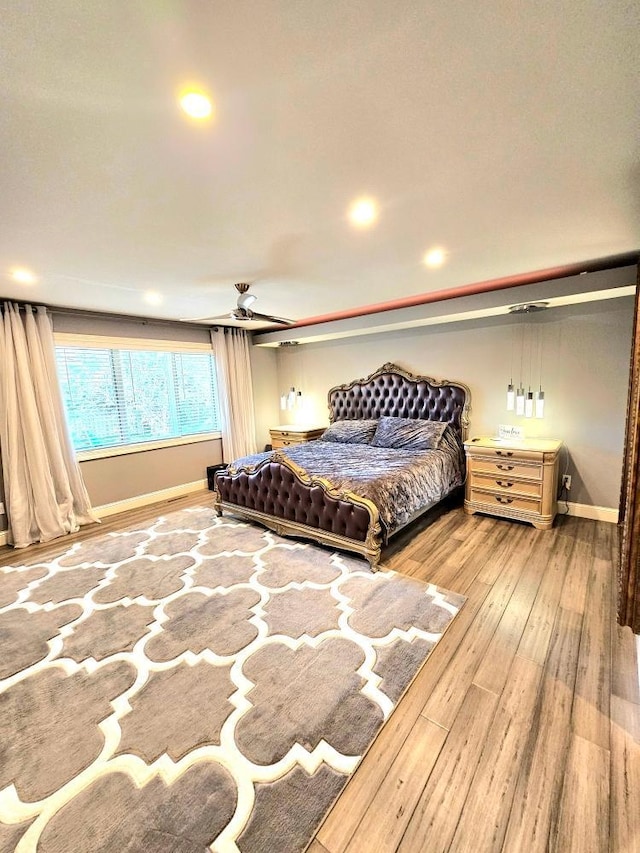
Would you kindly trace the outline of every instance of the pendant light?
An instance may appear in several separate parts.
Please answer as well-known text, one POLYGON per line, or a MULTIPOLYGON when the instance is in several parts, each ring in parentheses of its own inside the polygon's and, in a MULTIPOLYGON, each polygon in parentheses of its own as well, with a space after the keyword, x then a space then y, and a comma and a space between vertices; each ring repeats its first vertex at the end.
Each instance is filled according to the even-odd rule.
POLYGON ((539 388, 536 393, 535 404, 535 417, 538 419, 542 419, 544 415, 545 394, 542 388, 542 352, 543 348, 541 339, 542 335, 542 331, 540 327, 538 327, 538 366, 539 388))
POLYGON ((530 418, 533 416, 534 404, 533 395, 533 391, 529 390, 526 396, 525 401, 525 412, 524 410, 525 417, 530 418))
POLYGON ((292 410, 295 408, 300 408, 302 405, 302 391, 297 389, 292 385, 288 391, 280 396, 280 406, 281 410, 292 410))
MULTIPOLYGON (((280 395, 280 406, 281 410, 291 412, 303 409, 305 399, 302 390, 292 385, 289 389, 280 395)), ((300 346, 298 341, 284 341, 279 343, 279 347, 287 349, 300 346)))
POLYGON ((542 352, 539 329, 537 337, 539 390, 534 394, 531 387, 533 354, 533 330, 530 326, 526 326, 524 320, 527 315, 545 310, 548 306, 548 302, 536 302, 510 306, 509 313, 523 316, 523 321, 521 327, 520 354, 520 376, 516 390, 514 389, 513 378, 514 344, 514 333, 512 329, 511 375, 507 390, 507 411, 515 411, 515 416, 530 418, 544 418, 545 395, 542 386, 541 368, 542 352), (529 374, 528 389, 525 393, 524 379, 526 334, 528 330, 528 364, 529 374))
POLYGON ((525 417, 529 418, 533 417, 534 403, 533 393, 531 389, 532 356, 533 346, 533 330, 528 327, 529 359, 529 377, 528 390, 525 401, 525 417))
POLYGON ((516 394, 516 416, 524 416, 525 410, 525 393, 522 379, 523 375, 524 347, 524 333, 525 329, 523 321, 521 327, 520 354, 520 378, 516 394))

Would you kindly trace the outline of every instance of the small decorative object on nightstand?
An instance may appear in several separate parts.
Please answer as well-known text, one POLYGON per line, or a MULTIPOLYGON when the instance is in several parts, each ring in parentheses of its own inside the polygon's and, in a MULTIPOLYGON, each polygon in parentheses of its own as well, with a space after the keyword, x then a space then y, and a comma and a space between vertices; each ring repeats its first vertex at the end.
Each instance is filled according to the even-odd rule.
POLYGON ((300 444, 305 442, 319 438, 325 430, 325 427, 317 427, 297 425, 282 425, 278 427, 270 429, 271 443, 274 450, 292 445, 300 444))
POLYGON ((563 442, 557 440, 527 439, 512 441, 481 436, 465 442, 467 466, 467 476, 464 507, 468 514, 479 512, 526 521, 541 529, 551 528, 557 511, 557 501, 559 454, 563 442))

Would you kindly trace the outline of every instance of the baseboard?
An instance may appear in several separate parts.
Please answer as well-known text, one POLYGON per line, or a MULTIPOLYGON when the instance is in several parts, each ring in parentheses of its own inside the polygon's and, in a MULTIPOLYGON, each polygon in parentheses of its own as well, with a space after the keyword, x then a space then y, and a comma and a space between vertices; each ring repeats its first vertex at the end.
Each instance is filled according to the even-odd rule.
MULTIPOLYGON (((140 495, 92 508, 97 518, 103 518, 129 510, 180 497, 203 490, 207 490, 207 480, 203 479, 140 495)), ((8 531, 0 531, 0 546, 7 545, 8 531)))
POLYGON ((102 518, 155 503, 181 497, 191 493, 207 489, 207 479, 203 479, 132 497, 93 508, 94 513, 100 518, 102 518))
MULTIPOLYGON (((93 508, 96 515, 101 518, 155 503, 183 496, 198 491, 207 489, 207 480, 203 479, 132 497, 93 508)), ((568 502, 569 515, 618 524, 618 510, 614 508, 588 505, 568 502)), ((7 531, 0 531, 0 546, 7 545, 7 531)), ((563 500, 557 505, 561 514, 565 510, 565 504, 563 500)))
POLYGON ((618 509, 610 507, 595 506, 569 502, 565 507, 564 500, 558 502, 558 510, 560 514, 566 511, 566 506, 569 508, 568 513, 570 515, 594 520, 598 520, 617 524, 619 515, 618 509))

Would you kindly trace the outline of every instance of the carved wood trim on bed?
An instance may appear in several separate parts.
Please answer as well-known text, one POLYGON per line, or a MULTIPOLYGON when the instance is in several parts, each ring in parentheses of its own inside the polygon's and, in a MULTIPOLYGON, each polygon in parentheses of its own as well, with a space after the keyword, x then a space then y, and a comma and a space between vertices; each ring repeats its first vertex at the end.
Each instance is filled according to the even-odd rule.
POLYGON ((348 419, 378 419, 384 416, 415 418, 449 423, 459 431, 463 440, 467 438, 470 404, 470 389, 463 383, 446 380, 439 381, 426 376, 414 375, 393 363, 386 363, 367 377, 334 387, 328 393, 329 418, 331 422, 348 419))
MULTIPOLYGON (((250 468, 232 465, 215 475, 214 508, 219 516, 224 510, 256 521, 283 535, 303 536, 330 546, 358 553, 365 557, 374 569, 379 562, 383 538, 378 509, 374 502, 353 492, 338 489, 327 479, 309 474, 284 455, 277 451, 250 468)), ((416 376, 391 363, 387 363, 367 377, 332 388, 328 395, 330 420, 379 418, 383 416, 406 417, 450 423, 466 439, 471 391, 461 382, 438 381, 426 376, 416 376)))
POLYGON ((309 474, 281 453, 276 452, 253 468, 229 468, 215 476, 214 503, 217 514, 221 515, 223 510, 238 512, 269 527, 281 535, 299 535, 332 546, 361 553, 373 566, 379 561, 381 546, 381 528, 378 509, 372 501, 350 491, 338 489, 327 479, 309 474))

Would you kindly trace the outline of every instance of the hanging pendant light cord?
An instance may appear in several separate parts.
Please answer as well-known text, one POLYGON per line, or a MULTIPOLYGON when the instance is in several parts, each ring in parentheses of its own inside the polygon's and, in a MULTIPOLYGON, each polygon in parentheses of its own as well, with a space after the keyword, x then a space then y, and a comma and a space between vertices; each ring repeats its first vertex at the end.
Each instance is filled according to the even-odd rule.
POLYGON ((511 326, 511 348, 510 371, 510 385, 513 385, 513 373, 514 359, 515 337, 515 328, 513 324, 511 326))
POLYGON ((529 325, 529 381, 528 385, 529 391, 531 390, 532 372, 533 346, 534 330, 530 323, 529 325))
POLYGON ((542 339, 541 328, 539 325, 538 330, 538 364, 539 386, 539 390, 542 391, 542 339))
POLYGON ((523 316, 521 335, 521 341, 520 364, 520 376, 519 387, 523 388, 523 375, 524 353, 525 331, 524 318, 523 316))

